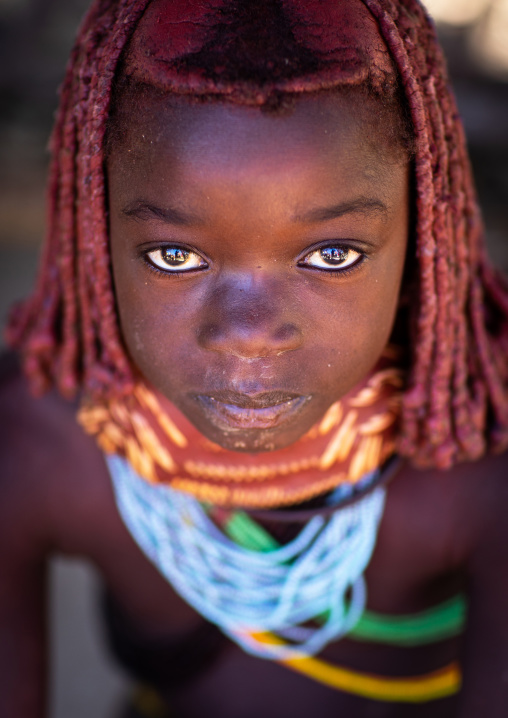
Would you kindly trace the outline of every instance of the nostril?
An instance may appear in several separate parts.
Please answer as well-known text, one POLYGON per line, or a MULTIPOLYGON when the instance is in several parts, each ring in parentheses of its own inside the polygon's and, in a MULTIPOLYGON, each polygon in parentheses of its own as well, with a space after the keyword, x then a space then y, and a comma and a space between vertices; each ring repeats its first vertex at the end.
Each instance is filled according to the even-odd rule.
POLYGON ((286 323, 281 326, 276 334, 275 339, 282 343, 295 341, 294 340, 301 337, 301 332, 294 324, 286 323))
POLYGON ((212 341, 219 338, 220 334, 220 329, 218 325, 210 323, 200 327, 198 331, 198 339, 200 340, 200 344, 204 344, 208 341, 212 341))

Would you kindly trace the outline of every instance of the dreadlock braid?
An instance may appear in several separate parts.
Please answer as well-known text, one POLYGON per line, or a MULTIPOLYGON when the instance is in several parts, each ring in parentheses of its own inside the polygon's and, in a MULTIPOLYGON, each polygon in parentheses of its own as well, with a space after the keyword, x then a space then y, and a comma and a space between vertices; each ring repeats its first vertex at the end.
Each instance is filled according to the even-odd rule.
POLYGON ((37 287, 30 301, 14 311, 8 331, 8 340, 15 346, 21 347, 26 358, 26 368, 35 392, 42 393, 54 382, 64 396, 73 396, 81 385, 93 394, 128 389, 131 381, 131 369, 121 344, 110 277, 105 190, 103 142, 113 79, 119 57, 148 0, 140 2, 102 0, 93 5, 79 32, 61 91, 61 101, 51 145, 52 159, 50 170, 48 231, 37 287))
POLYGON ((415 167, 417 191, 417 249, 419 264, 420 303, 416 324, 416 340, 413 344, 413 360, 403 405, 400 451, 422 465, 449 466, 459 458, 475 459, 484 452, 487 438, 500 449, 506 446, 507 394, 506 338, 507 334, 506 285, 486 263, 483 248, 483 232, 468 161, 465 140, 453 97, 448 89, 444 61, 431 24, 418 2, 410 0, 401 3, 363 0, 379 22, 382 34, 396 62, 406 93, 415 131, 416 147, 415 167), (488 313, 497 314, 496 334, 487 329, 488 313), (495 431, 488 436, 488 425, 495 425, 495 431))
MULTIPOLYGON (((447 80, 445 64, 432 24, 418 0, 361 0, 376 21, 397 70, 414 132, 416 204, 416 244, 419 298, 408 328, 412 338, 412 357, 402 407, 399 452, 420 465, 448 467, 458 460, 478 458, 487 448, 501 449, 508 446, 508 285, 486 260, 481 219, 476 201, 464 134, 447 80)), ((48 233, 37 284, 31 299, 12 313, 7 340, 22 351, 27 374, 35 391, 41 393, 54 383, 66 397, 81 389, 95 397, 121 393, 132 387, 132 368, 122 344, 111 279, 105 187, 105 136, 114 83, 129 41, 151 0, 96 0, 79 32, 61 92, 61 103, 52 140, 52 163, 50 168, 48 233)), ((311 2, 293 10, 290 0, 272 1, 278 12, 307 12, 311 2)), ((331 85, 326 68, 314 89, 331 85)), ((364 83, 366 74, 352 74, 343 82, 364 83)), ((178 91, 200 95, 196 82, 178 91)), ((320 65, 306 50, 305 61, 309 68, 320 65)), ((301 86, 288 80, 289 94, 301 86)), ((230 77, 223 83, 231 93, 230 77)), ((203 94, 210 92, 210 78, 203 94)))

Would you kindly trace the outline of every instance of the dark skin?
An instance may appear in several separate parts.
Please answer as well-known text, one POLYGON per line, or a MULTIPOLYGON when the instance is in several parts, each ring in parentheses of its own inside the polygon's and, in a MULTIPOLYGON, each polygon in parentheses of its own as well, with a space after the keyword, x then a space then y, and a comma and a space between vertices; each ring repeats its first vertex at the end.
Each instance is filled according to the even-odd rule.
POLYGON ((200 105, 147 98, 139 121, 129 123, 124 140, 113 150, 108 164, 112 261, 123 335, 130 354, 146 378, 177 405, 208 438, 228 449, 262 452, 286 446, 301 437, 333 403, 357 384, 376 362, 390 335, 404 266, 408 218, 408 162, 402 151, 388 148, 381 137, 365 142, 371 128, 356 105, 339 96, 301 99, 289 116, 266 116, 258 110, 218 104, 200 105), (177 252, 187 252, 173 268, 163 257, 177 252), (290 405, 281 417, 272 407, 290 405), (328 258, 331 252, 339 254, 335 264, 328 258))
MULTIPOLYGON (((112 149, 109 167, 112 250, 115 282, 124 336, 131 356, 145 376, 179 406, 208 437, 234 450, 266 451, 293 442, 374 365, 390 334, 404 264, 408 213, 408 165, 400 148, 388 145, 348 100, 324 98, 302 101, 289 116, 271 117, 250 109, 155 102, 127 128, 125 140, 112 149), (199 264, 179 277, 152 271, 146 261, 174 260, 178 247, 199 264), (196 396, 216 393, 227 407, 214 414, 196 396), (350 204, 348 211, 332 218, 328 211, 308 221, 310 209, 350 204), (352 204, 358 197, 376 199, 387 211, 352 204), (296 408, 287 394, 306 397, 296 408), (351 260, 355 268, 348 274, 340 268, 351 260), (237 394, 221 396, 231 382, 237 394), (288 410, 274 409, 282 397, 288 410), (340 260, 329 271, 330 255, 340 260), (311 263, 325 261, 325 269, 307 265, 311 263), (185 214, 193 223, 174 222, 185 214), (316 247, 338 251, 316 254, 316 247)), ((405 463, 390 485, 376 549, 367 571, 369 609, 398 614, 420 611, 467 589, 471 604, 465 638, 416 649, 389 648, 343 640, 327 648, 326 657, 337 664, 382 675, 413 675, 437 669, 458 656, 463 660, 465 686, 461 697, 418 706, 375 703, 330 690, 271 663, 249 657, 231 644, 203 676, 171 697, 177 716, 286 716, 416 716, 505 716, 508 702, 507 535, 507 456, 491 456, 446 471, 418 471, 405 463)), ((0 410, 3 429, 0 517, 1 588, 0 593, 0 715, 4 718, 43 718, 44 712, 45 656, 44 600, 46 559, 53 552, 86 557, 97 566, 109 588, 146 637, 181 638, 201 620, 173 591, 137 547, 118 515, 103 456, 74 421, 76 407, 53 394, 34 401, 13 357, 3 359, 0 410)))

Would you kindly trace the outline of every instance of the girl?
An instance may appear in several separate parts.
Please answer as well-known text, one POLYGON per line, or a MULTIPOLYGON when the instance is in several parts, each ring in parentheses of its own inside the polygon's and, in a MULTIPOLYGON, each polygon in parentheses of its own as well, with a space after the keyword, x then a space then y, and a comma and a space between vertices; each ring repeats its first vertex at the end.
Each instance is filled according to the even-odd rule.
POLYGON ((121 661, 154 693, 141 692, 136 714, 247 716, 467 716, 506 714, 508 632, 506 554, 508 403, 508 292, 502 279, 489 267, 461 129, 431 23, 416 0, 242 0, 99 0, 92 5, 72 54, 52 144, 49 233, 35 295, 12 315, 8 335, 23 361, 24 379, 13 359, 5 362, 1 404, 5 416, 1 516, 3 583, 0 599, 2 627, 1 716, 35 718, 44 715, 44 564, 52 551, 83 555, 95 561, 107 585, 105 608, 111 642, 121 661))

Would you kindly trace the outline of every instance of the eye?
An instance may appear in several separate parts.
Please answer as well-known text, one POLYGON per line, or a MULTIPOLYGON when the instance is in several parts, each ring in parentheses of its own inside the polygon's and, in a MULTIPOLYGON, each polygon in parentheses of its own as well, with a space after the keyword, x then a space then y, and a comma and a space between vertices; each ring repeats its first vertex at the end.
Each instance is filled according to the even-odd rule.
POLYGON ((170 246, 153 250, 146 253, 148 260, 156 267, 166 272, 185 272, 206 267, 208 265, 201 256, 190 250, 180 247, 170 246))
POLYGON ((298 264, 325 270, 341 270, 350 268, 359 262, 363 256, 362 252, 343 246, 338 245, 336 246, 326 246, 315 250, 306 255, 298 264))

